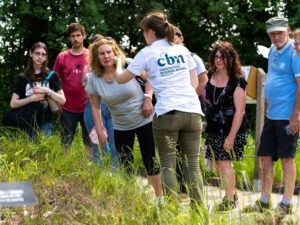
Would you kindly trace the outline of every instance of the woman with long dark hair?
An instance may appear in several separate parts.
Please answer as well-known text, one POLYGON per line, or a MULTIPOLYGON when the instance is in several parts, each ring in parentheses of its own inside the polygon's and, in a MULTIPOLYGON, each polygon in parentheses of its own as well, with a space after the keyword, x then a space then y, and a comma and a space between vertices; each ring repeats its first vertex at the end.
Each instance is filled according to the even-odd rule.
POLYGON ((242 72, 239 57, 236 51, 230 43, 226 42, 220 42, 214 46, 209 58, 210 68, 208 74, 209 80, 205 88, 206 113, 207 123, 206 131, 207 135, 205 143, 207 146, 206 159, 215 159, 215 164, 220 175, 226 194, 222 203, 217 207, 221 211, 225 211, 230 210, 236 207, 236 203, 237 197, 235 193, 235 177, 231 162, 234 160, 238 161, 243 159, 244 146, 246 143, 246 120, 245 116, 246 94, 246 87, 247 83, 242 72))
POLYGON ((37 101, 41 104, 42 110, 39 109, 38 114, 35 108, 32 109, 32 114, 36 114, 36 119, 33 124, 30 124, 31 128, 29 131, 30 136, 33 137, 36 133, 36 128, 44 131, 47 137, 51 136, 51 130, 52 126, 51 119, 51 112, 49 108, 48 104, 45 98, 46 95, 50 97, 55 101, 61 105, 65 103, 65 97, 58 76, 54 73, 44 85, 43 84, 50 72, 47 66, 48 62, 48 51, 46 45, 42 42, 37 42, 30 48, 29 55, 28 64, 25 70, 18 78, 16 82, 14 91, 11 99, 10 106, 12 108, 19 108, 37 101))

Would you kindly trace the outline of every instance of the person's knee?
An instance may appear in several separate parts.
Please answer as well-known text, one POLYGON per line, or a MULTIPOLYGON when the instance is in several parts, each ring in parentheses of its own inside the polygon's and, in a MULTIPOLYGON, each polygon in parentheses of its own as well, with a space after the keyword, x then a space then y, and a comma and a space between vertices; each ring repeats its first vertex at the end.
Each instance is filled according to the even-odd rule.
POLYGON ((273 162, 272 157, 266 157, 263 156, 259 157, 259 160, 261 164, 262 168, 268 168, 273 166, 273 162))
POLYGON ((227 160, 216 160, 215 163, 216 167, 218 170, 227 169, 231 168, 231 161, 227 160))
POLYGON ((282 162, 283 169, 287 167, 291 167, 295 166, 295 163, 294 158, 281 158, 281 162, 282 162))

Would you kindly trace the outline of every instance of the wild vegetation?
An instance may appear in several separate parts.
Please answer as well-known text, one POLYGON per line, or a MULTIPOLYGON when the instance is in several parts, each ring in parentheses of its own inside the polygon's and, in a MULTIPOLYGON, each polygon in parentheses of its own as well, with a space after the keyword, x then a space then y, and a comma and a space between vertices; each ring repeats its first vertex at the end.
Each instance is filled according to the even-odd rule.
MULTIPOLYGON (((103 169, 93 164, 85 152, 79 132, 69 153, 61 148, 59 133, 55 133, 50 139, 46 139, 43 135, 39 135, 35 141, 29 141, 27 134, 14 129, 1 128, 0 143, 0 182, 14 182, 27 180, 31 182, 38 200, 39 205, 13 208, 2 208, 2 224, 229 224, 268 224, 275 219, 274 214, 254 214, 249 215, 238 212, 234 214, 217 214, 210 206, 202 206, 193 211, 187 204, 175 199, 168 201, 161 207, 157 207, 152 189, 148 186, 141 185, 142 161, 137 144, 134 149, 136 174, 132 176, 127 176, 122 169, 117 172, 111 172, 110 168, 109 157, 106 158, 106 165, 103 169)), ((242 177, 242 170, 246 171, 247 177, 253 178, 253 158, 246 158, 245 162, 234 163, 234 167, 238 177, 242 177)), ((254 138, 249 134, 246 149, 246 154, 250 155, 254 153, 254 138)), ((206 170, 201 157, 202 173, 205 179, 216 174, 206 170)), ((280 164, 276 163, 276 170, 281 170, 280 164)), ((277 183, 281 182, 281 176, 275 178, 277 183)), ((295 221, 289 224, 296 224, 295 221)))

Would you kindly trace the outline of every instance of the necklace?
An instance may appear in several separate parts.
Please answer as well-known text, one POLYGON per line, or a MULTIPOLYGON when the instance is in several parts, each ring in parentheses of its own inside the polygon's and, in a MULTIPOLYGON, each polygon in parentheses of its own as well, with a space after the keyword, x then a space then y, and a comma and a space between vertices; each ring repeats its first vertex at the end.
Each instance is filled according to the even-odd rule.
POLYGON ((225 86, 220 94, 217 99, 215 99, 215 95, 216 87, 218 82, 216 78, 216 84, 214 85, 213 98, 213 102, 216 106, 219 102, 220 98, 223 94, 225 90, 226 86, 225 86))
POLYGON ((220 97, 223 95, 223 94, 226 87, 224 87, 222 91, 216 100, 215 99, 215 94, 216 86, 214 86, 213 98, 213 102, 216 106, 219 102, 220 97))

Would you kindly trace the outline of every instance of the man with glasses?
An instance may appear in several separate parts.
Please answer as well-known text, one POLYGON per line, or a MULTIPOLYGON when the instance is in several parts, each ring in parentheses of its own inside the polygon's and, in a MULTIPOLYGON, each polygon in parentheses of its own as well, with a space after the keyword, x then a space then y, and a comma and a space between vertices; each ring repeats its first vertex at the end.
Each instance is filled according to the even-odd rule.
POLYGON ((61 142, 63 147, 70 148, 73 141, 78 121, 81 124, 83 141, 87 151, 91 152, 91 144, 84 121, 84 112, 87 99, 85 90, 83 86, 83 75, 84 66, 88 64, 87 60, 88 50, 82 45, 85 38, 85 31, 83 26, 78 23, 71 23, 67 28, 67 32, 68 40, 72 43, 72 48, 63 52, 58 55, 54 66, 54 70, 59 76, 61 80, 62 86, 66 99, 66 103, 62 107, 62 111, 60 119, 62 129, 61 132, 61 142))
POLYGON ((291 202, 294 191, 296 175, 296 170, 294 158, 296 153, 298 134, 300 127, 300 58, 297 57, 297 53, 293 48, 293 43, 289 38, 290 29, 288 25, 288 19, 279 17, 273 17, 266 22, 267 26, 267 32, 272 43, 268 58, 268 74, 264 90, 266 101, 267 115, 261 137, 259 149, 257 155, 261 162, 262 169, 261 173, 262 189, 261 197, 251 208, 252 211, 261 211, 271 208, 270 194, 272 187, 274 176, 274 166, 273 162, 280 158, 283 166, 284 194, 282 200, 277 206, 276 210, 283 214, 288 214, 292 213, 292 206, 291 202))

